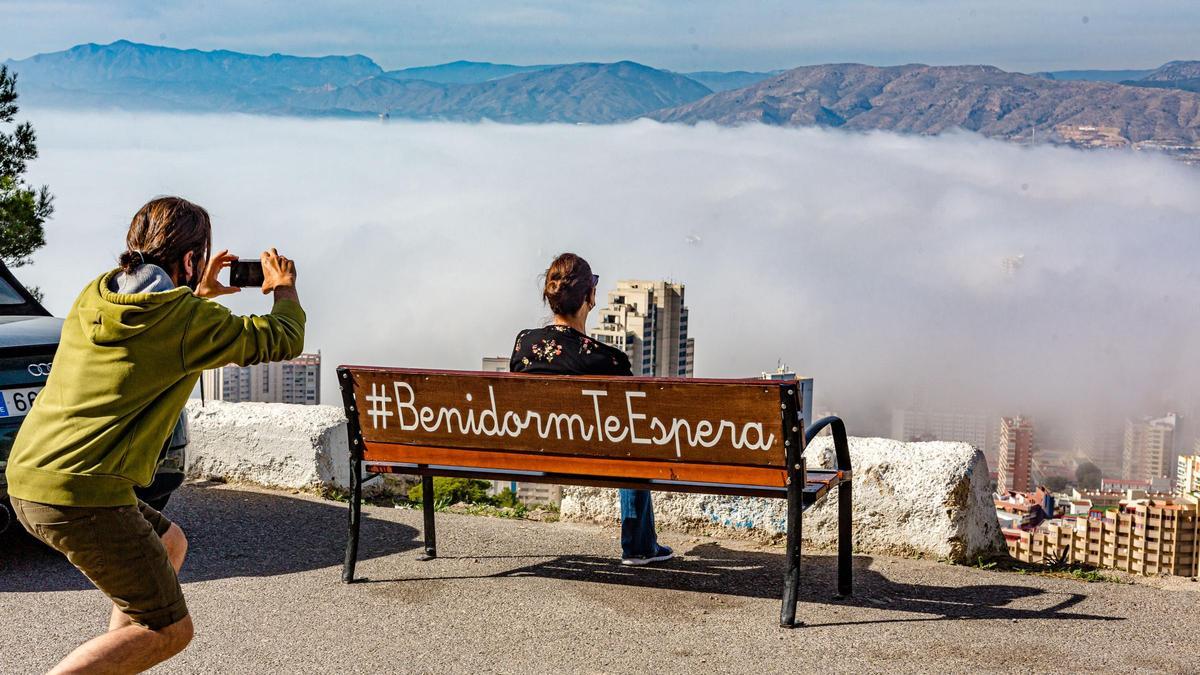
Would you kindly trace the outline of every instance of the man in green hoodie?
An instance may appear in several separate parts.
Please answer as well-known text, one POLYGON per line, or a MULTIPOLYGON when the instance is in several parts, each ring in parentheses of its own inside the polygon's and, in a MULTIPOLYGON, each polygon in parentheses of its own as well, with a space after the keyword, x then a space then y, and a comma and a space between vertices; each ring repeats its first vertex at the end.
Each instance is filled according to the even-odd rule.
POLYGON ((119 267, 86 284, 67 316, 51 374, 15 440, 6 471, 11 501, 20 522, 32 535, 61 552, 114 602, 108 632, 80 645, 51 672, 140 672, 179 653, 192 638, 192 624, 177 577, 188 545, 181 529, 135 497, 134 487, 151 483, 160 451, 203 370, 232 363, 243 365, 294 358, 302 352, 306 316, 295 293, 295 264, 271 250, 261 254, 264 273, 263 293, 274 293, 273 311, 265 316, 238 316, 209 299, 240 290, 220 283, 217 275, 237 258, 224 250, 210 257, 211 223, 206 210, 179 197, 164 197, 149 202, 133 217, 119 267))

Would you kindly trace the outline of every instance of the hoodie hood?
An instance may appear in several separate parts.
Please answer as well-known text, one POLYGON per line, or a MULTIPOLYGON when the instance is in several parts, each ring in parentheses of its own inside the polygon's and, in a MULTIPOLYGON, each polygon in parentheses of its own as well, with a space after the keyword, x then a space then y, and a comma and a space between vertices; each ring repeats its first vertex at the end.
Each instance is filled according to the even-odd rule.
POLYGON ((85 289, 77 303, 78 316, 83 332, 95 344, 115 344, 136 337, 168 316, 177 302, 192 293, 188 287, 175 287, 168 274, 158 266, 148 264, 139 266, 130 274, 117 269, 103 275, 85 289))

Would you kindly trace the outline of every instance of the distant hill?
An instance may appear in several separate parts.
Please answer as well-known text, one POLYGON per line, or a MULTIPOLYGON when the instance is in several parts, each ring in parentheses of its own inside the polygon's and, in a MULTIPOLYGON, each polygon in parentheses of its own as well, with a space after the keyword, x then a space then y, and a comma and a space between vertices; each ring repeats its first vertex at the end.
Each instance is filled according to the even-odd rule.
POLYGON ((1177 89, 1194 92, 1200 92, 1200 61, 1172 61, 1151 72, 1139 79, 1125 82, 1130 85, 1144 87, 1177 89))
POLYGON ((1165 82, 1185 80, 1192 80, 1200 78, 1200 61, 1193 60, 1189 61, 1171 61, 1139 79, 1143 82, 1165 82))
POLYGON ((1035 73, 1035 76, 1044 77, 1048 79, 1067 81, 1075 80, 1109 82, 1119 82, 1139 79, 1149 74, 1152 70, 1066 70, 1064 71, 1054 71, 1035 73))
POLYGON ((657 109, 676 106, 712 93, 708 87, 680 75, 627 61, 609 64, 589 63, 548 66, 519 66, 461 61, 440 65, 387 72, 364 56, 297 57, 280 55, 260 56, 224 51, 184 50, 119 41, 108 45, 81 45, 65 51, 6 62, 19 76, 19 90, 26 105, 178 111, 239 112, 266 114, 357 116, 387 113, 398 118, 468 120, 489 119, 506 122, 577 122, 606 123, 634 118, 657 109))
POLYGON ((290 108, 305 111, 334 110, 349 113, 387 113, 392 117, 470 121, 488 119, 503 122, 570 122, 607 123, 631 119, 661 108, 675 106, 711 94, 708 88, 683 76, 626 61, 611 64, 585 63, 557 66, 473 84, 453 85, 417 80, 392 79, 388 73, 350 86, 329 90, 299 92, 288 98, 290 108))
POLYGON ((692 123, 707 120, 723 124, 757 122, 785 126, 817 125, 859 130, 882 129, 906 133, 933 134, 962 128, 998 138, 1017 139, 1029 136, 1034 128, 1051 135, 1061 126, 1105 127, 1115 129, 1114 143, 1152 140, 1193 145, 1200 143, 1200 94, 1171 89, 1151 89, 1104 82, 1060 81, 1005 71, 989 66, 932 67, 919 64, 880 68, 852 63, 797 68, 743 89, 722 92, 649 116, 660 121, 692 123))
POLYGON ((724 91, 743 88, 774 76, 784 71, 776 70, 775 71, 763 72, 733 71, 729 72, 713 71, 704 71, 681 73, 685 76, 706 86, 714 92, 724 91))
POLYGON ((221 50, 214 51, 186 50, 141 44, 122 40, 107 45, 85 44, 63 51, 38 55, 22 60, 5 62, 32 83, 49 84, 63 88, 102 87, 125 81, 141 81, 225 84, 253 87, 300 87, 341 86, 382 73, 383 69, 366 56, 329 56, 314 58, 276 54, 261 56, 221 50))
POLYGON ((106 45, 86 44, 62 51, 5 63, 19 75, 19 91, 26 105, 47 105, 63 107, 111 107, 131 109, 256 112, 274 109, 280 96, 295 89, 341 87, 380 74, 384 70, 370 59, 360 55, 311 58, 276 54, 262 56, 219 50, 215 51, 183 50, 121 41, 106 45))
POLYGON ((518 65, 465 61, 461 60, 438 65, 415 67, 386 72, 387 77, 397 80, 413 79, 446 84, 469 84, 489 81, 520 73, 544 70, 556 66, 547 65, 518 66, 518 65))

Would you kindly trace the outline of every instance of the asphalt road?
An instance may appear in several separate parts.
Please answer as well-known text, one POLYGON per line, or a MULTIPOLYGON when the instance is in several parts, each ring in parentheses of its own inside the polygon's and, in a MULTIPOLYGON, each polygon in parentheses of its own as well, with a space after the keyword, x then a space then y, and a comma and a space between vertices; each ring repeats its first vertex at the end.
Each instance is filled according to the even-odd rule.
MULTIPOLYGON (((191 549, 182 576, 197 635, 187 651, 154 672, 177 673, 480 672, 673 672, 878 671, 899 672, 1125 671, 1196 672, 1200 593, 1135 585, 1084 582, 978 570, 933 562, 857 556, 855 598, 834 600, 834 561, 828 554, 805 557, 801 612, 808 626, 793 631, 777 628, 783 560, 779 548, 666 533, 661 538, 685 556, 658 568, 627 569, 615 564, 616 528, 439 514, 439 560, 418 562, 420 512, 367 507, 358 575, 367 581, 347 586, 340 582, 346 506, 305 496, 216 486, 186 486, 167 510, 189 535, 191 549)), ((0 550, 0 673, 40 673, 106 624, 107 601, 62 559, 23 537, 7 536, 0 550)))

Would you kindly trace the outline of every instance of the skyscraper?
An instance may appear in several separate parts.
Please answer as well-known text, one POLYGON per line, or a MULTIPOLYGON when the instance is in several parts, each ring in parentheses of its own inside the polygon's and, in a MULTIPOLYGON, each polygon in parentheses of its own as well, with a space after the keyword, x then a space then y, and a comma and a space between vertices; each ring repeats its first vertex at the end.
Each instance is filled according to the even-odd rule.
POLYGON ((1015 417, 1005 417, 1001 419, 997 452, 999 460, 997 480, 997 491, 1002 493, 1009 491, 1030 492, 1034 489, 1032 478, 1032 460, 1037 447, 1033 421, 1019 415, 1015 417))
POLYGON ((909 409, 893 409, 891 418, 892 438, 906 442, 929 440, 963 442, 968 443, 985 454, 990 468, 994 469, 997 465, 996 439, 998 426, 993 415, 960 411, 909 409))
POLYGON ((293 360, 244 366, 230 365, 204 372, 202 377, 206 395, 212 399, 230 402, 272 402, 311 405, 320 404, 320 368, 321 358, 319 354, 302 354, 293 360))
POLYGON ((669 377, 692 377, 694 364, 694 339, 688 336, 688 310, 684 303, 684 285, 665 281, 620 280, 616 289, 608 292, 606 305, 598 310, 598 323, 591 331, 591 337, 625 351, 631 362, 634 375, 669 377))
POLYGON ((1133 480, 1151 480, 1164 477, 1171 478, 1175 474, 1178 454, 1176 446, 1177 429, 1180 421, 1176 414, 1169 413, 1161 418, 1145 417, 1126 421, 1123 456, 1123 478, 1133 480))

